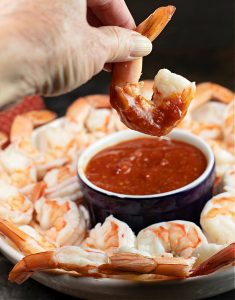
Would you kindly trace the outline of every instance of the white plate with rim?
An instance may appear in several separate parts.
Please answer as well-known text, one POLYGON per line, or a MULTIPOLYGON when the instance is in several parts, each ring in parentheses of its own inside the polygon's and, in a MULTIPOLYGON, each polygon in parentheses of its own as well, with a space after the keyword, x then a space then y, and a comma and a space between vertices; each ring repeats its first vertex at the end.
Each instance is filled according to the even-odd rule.
MULTIPOLYGON (((231 267, 215 272, 209 275, 186 279, 163 281, 137 281, 118 279, 103 278, 99 279, 88 277, 83 278, 62 273, 37 272, 31 277, 38 282, 50 288, 62 293, 82 299, 101 300, 147 300, 176 300, 203 299, 224 293, 235 288, 235 267, 231 267)), ((0 250, 5 257, 14 264, 24 257, 22 254, 13 247, 0 235, 0 250)), ((61 117, 49 123, 50 126, 56 128, 63 124, 65 118, 61 117)), ((47 124, 36 129, 32 139, 36 142, 37 134, 44 131, 48 125, 47 124)))
MULTIPOLYGON (((102 278, 103 279, 87 278, 81 278, 65 274, 51 274, 47 272, 37 272, 33 277, 33 279, 46 286, 62 293, 83 299, 106 300, 110 299, 115 300, 134 299, 149 300, 156 299, 163 300, 201 299, 217 295, 231 290, 235 288, 235 267, 230 267, 205 276, 201 276, 193 278, 179 280, 161 281, 147 281, 143 282, 130 280, 102 278)), ((0 250, 4 256, 14 264, 24 257, 23 255, 7 243, 7 241, 2 237, 0 237, 0 250)))

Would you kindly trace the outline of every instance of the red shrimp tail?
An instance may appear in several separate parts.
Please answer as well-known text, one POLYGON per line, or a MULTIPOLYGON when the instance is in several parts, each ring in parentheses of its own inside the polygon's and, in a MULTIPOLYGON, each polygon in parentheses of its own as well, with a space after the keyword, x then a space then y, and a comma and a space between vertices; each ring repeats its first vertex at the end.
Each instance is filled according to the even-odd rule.
POLYGON ((235 262, 235 243, 231 244, 214 255, 212 256, 201 264, 191 273, 191 277, 197 276, 210 274, 227 265, 232 264, 235 262))

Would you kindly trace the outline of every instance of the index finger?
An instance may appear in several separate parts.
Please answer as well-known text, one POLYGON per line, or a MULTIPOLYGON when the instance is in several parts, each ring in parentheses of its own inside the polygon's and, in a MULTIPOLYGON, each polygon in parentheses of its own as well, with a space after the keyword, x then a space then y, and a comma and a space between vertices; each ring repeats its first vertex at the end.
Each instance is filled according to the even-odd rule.
POLYGON ((88 0, 87 3, 88 6, 99 20, 101 21, 103 25, 107 25, 123 27, 129 29, 135 29, 136 27, 134 20, 124 0, 88 0))

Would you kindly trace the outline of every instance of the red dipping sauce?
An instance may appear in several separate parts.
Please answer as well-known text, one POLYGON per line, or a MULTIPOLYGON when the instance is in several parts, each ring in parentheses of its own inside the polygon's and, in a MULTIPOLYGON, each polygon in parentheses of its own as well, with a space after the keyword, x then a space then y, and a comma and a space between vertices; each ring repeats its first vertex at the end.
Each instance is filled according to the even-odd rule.
POLYGON ((207 160, 201 151, 192 145, 179 141, 163 138, 138 138, 126 141, 107 148, 97 153, 89 162, 85 171, 87 178, 94 184, 102 189, 117 193, 131 195, 147 195, 168 192, 182 187, 190 183, 199 177, 205 171, 207 164, 207 160))

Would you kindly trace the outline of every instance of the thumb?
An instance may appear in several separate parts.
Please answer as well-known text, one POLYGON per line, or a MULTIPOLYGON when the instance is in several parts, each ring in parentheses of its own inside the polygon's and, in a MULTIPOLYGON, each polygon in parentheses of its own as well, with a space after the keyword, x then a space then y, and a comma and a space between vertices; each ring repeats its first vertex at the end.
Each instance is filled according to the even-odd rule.
POLYGON ((133 60, 147 55, 151 52, 152 48, 152 42, 147 38, 134 31, 114 26, 105 26, 97 28, 99 32, 100 37, 102 40, 102 45, 105 52, 106 59, 106 63, 116 62, 120 62, 133 60))

